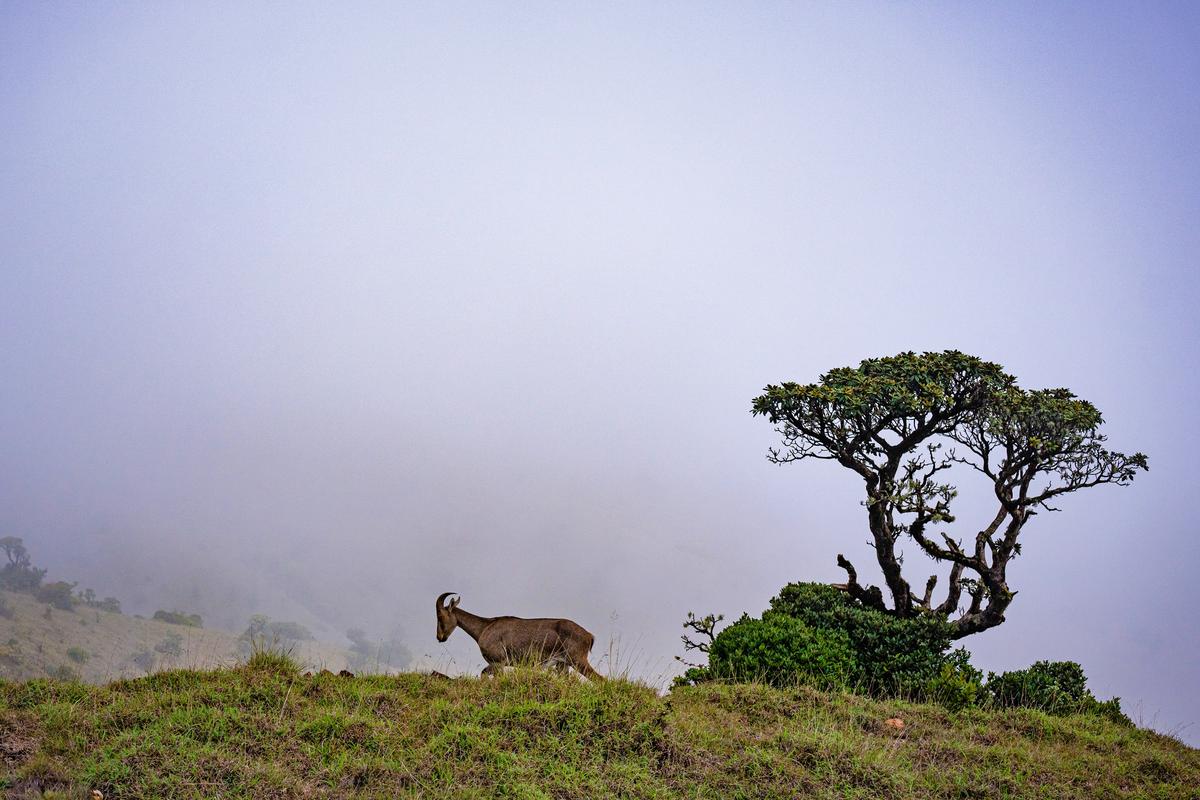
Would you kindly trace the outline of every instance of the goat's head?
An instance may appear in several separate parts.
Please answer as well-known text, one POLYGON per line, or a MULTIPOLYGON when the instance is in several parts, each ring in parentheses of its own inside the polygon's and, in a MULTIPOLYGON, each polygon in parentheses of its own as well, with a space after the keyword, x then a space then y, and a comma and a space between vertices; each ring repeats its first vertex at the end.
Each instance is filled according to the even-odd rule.
POLYGON ((452 611, 458 606, 460 598, 452 598, 449 603, 443 604, 446 598, 455 592, 447 592, 438 596, 435 604, 436 608, 437 630, 436 637, 439 642, 445 642, 449 636, 457 626, 457 621, 452 611))

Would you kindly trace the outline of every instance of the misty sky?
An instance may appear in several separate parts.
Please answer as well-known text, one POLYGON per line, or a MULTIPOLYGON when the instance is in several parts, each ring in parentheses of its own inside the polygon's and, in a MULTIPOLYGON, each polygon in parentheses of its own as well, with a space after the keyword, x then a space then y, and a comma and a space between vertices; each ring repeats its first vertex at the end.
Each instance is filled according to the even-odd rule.
MULTIPOLYGON (((425 662, 476 671, 483 662, 466 635, 435 643, 433 596, 454 589, 477 614, 568 615, 598 634, 593 664, 610 671, 609 649, 647 678, 672 671, 685 612, 758 613, 788 580, 843 580, 833 558, 845 551, 865 574, 871 564, 860 480, 828 461, 772 467, 763 454, 778 438, 748 407, 763 386, 906 350, 958 349, 1002 363, 1028 388, 1067 386, 1102 408, 1114 449, 1147 452, 1152 469, 1128 488, 1093 488, 1030 522, 1009 581, 1019 592, 1003 626, 965 641, 985 670, 1017 669, 1041 658, 1082 661, 1099 696, 1119 695, 1134 718, 1200 743, 1195 495, 1200 174, 1200 14, 1192 4, 473 4, 1 3, 0 8, 0 534, 21 536, 52 577, 78 580, 142 613, 177 605, 235 630, 251 612, 304 621, 332 641, 354 624, 382 635, 398 624, 425 662)), ((960 520, 975 526, 971 493, 976 475, 962 474, 960 520)))

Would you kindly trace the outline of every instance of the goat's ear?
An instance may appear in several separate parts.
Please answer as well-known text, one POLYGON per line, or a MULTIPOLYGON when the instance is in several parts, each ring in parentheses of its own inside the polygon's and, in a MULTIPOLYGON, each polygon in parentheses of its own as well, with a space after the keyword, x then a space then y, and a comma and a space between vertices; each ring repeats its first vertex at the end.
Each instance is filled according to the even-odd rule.
POLYGON ((459 604, 461 597, 455 597, 450 599, 449 606, 451 610, 455 609, 459 604))

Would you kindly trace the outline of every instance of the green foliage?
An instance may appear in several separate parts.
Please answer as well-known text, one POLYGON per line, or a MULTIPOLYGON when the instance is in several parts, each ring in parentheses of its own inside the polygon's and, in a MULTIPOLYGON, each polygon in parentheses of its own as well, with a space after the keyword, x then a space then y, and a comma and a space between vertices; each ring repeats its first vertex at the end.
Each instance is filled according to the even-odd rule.
POLYGON ((1036 708, 1051 713, 1069 713, 1076 710, 1087 694, 1086 679, 1082 668, 1078 663, 1039 661, 1027 669, 996 674, 989 673, 987 685, 991 704, 1001 708, 1014 707, 1036 708))
POLYGON ((198 614, 188 614, 184 612, 176 610, 168 611, 160 609, 155 612, 152 618, 159 621, 169 624, 199 628, 203 628, 203 622, 202 617, 198 614))
POLYGON ((294 656, 294 649, 290 647, 282 647, 274 643, 267 643, 263 640, 252 638, 250 641, 251 651, 244 668, 254 672, 264 672, 291 676, 298 675, 300 671, 300 666, 294 656))
POLYGON ((998 674, 990 673, 985 687, 988 701, 995 708, 1032 708, 1058 715, 1083 713, 1098 715, 1123 724, 1133 724, 1121 710, 1119 698, 1102 701, 1097 700, 1086 685, 1086 677, 1080 663, 1066 661, 1062 662, 1040 661, 1026 669, 998 674))
POLYGON ((847 637, 854 655, 855 669, 850 681, 858 690, 880 695, 916 693, 940 673, 944 660, 943 654, 951 642, 951 629, 941 618, 926 613, 912 618, 901 618, 866 606, 828 584, 814 583, 790 583, 772 600, 764 618, 781 615, 796 619, 813 628, 841 632, 847 637))
POLYGON ((842 632, 810 627, 799 620, 785 615, 769 615, 759 620, 745 615, 717 635, 710 648, 707 677, 735 681, 759 681, 775 686, 787 686, 801 683, 824 687, 847 687, 855 672, 854 655, 847 637, 842 632))
POLYGON ((81 665, 90 660, 92 654, 86 649, 79 647, 72 647, 67 650, 68 657, 74 662, 81 665))
POLYGON ((73 610, 76 600, 74 593, 75 584, 60 581, 39 586, 34 592, 34 596, 38 601, 62 610, 73 610))
POLYGON ((938 673, 927 681, 923 694, 926 700, 937 703, 952 711, 958 711, 975 705, 983 694, 982 672, 973 667, 969 662, 970 653, 963 648, 958 648, 942 657, 942 663, 938 673))
MULTIPOLYGON (((821 376, 818 383, 805 385, 790 382, 768 387, 753 402, 753 413, 765 416, 775 423, 818 416, 845 421, 846 426, 838 429, 848 442, 858 437, 859 429, 872 430, 879 421, 922 417, 932 412, 956 422, 954 411, 978 406, 993 394, 1013 385, 1014 380, 999 365, 956 351, 946 351, 941 353, 902 353, 896 356, 863 360, 857 368, 846 367, 833 369, 821 376)), ((879 447, 868 438, 857 445, 867 454, 879 453, 879 447)))

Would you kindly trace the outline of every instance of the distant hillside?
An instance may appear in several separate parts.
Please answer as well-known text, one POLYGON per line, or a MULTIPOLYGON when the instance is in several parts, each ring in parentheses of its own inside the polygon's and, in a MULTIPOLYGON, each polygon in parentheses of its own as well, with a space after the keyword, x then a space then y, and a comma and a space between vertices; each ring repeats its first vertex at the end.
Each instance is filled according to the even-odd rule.
POLYGON ((171 798, 480 798, 673 800, 677 798, 725 800, 996 798, 1146 798, 1195 800, 1200 782, 1200 752, 1167 737, 1093 716, 1055 717, 1031 710, 946 712, 942 707, 870 700, 849 694, 710 684, 679 689, 666 696, 620 679, 594 685, 544 671, 519 670, 494 679, 443 679, 419 674, 349 678, 324 675, 305 677, 269 656, 235 670, 166 673, 98 687, 52 681, 0 685, 0 784, 10 797, 85 797, 94 789, 111 798, 167 800, 171 798))
MULTIPOLYGON (((206 669, 233 665, 246 658, 236 635, 221 631, 176 625, 78 606, 71 611, 53 608, 25 594, 0 591, 0 598, 11 612, 11 618, 0 617, 0 679, 17 680, 55 676, 76 677, 91 684, 144 675, 149 671, 177 668, 206 669)), ((312 641, 297 642, 293 655, 308 667, 336 671, 347 668, 347 652, 334 646, 312 641)))

